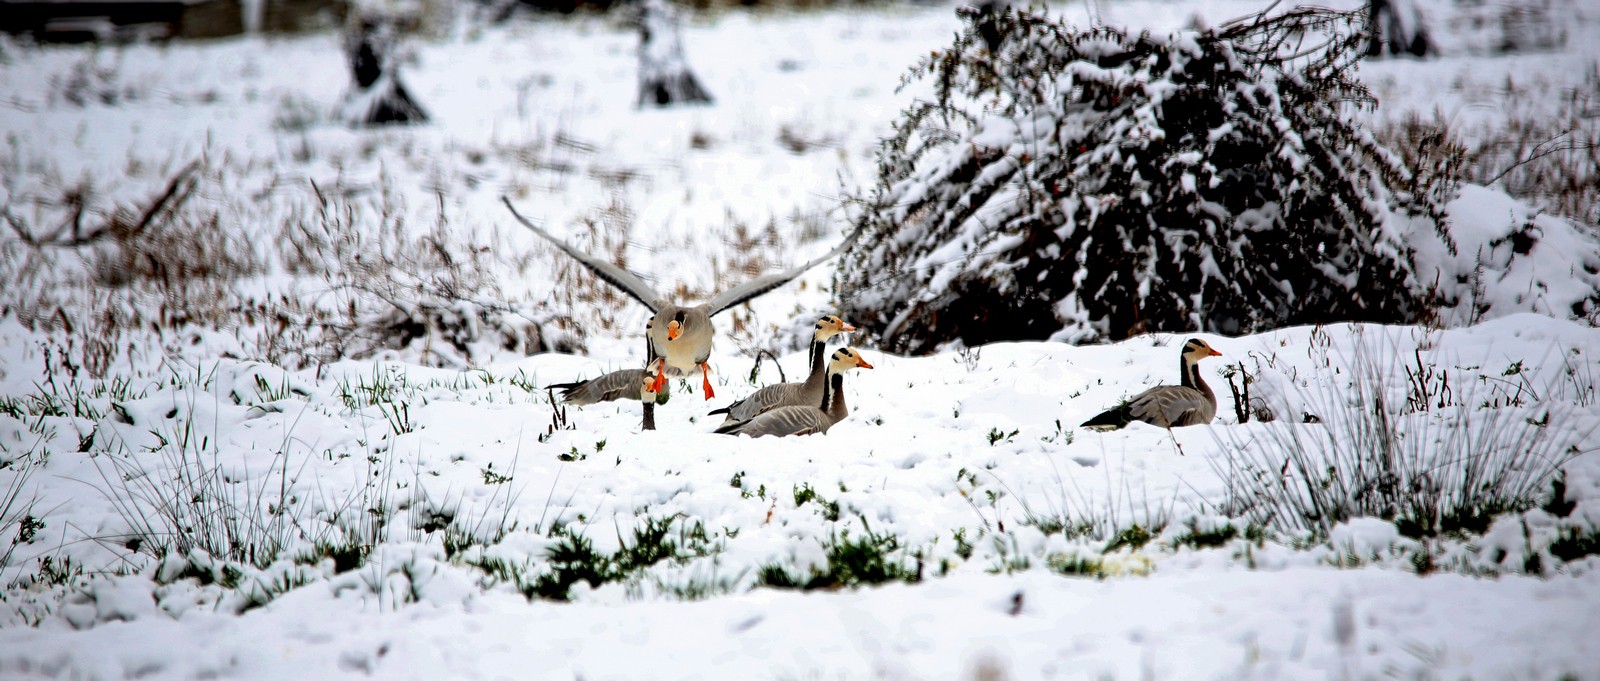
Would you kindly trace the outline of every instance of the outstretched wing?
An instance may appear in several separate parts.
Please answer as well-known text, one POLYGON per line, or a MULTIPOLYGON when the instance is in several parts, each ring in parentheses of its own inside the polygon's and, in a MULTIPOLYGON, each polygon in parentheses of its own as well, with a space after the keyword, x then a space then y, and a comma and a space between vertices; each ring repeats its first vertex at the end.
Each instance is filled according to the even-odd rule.
POLYGON ((599 259, 582 252, 545 231, 518 213, 508 197, 502 196, 502 200, 516 219, 527 228, 555 245, 567 254, 589 269, 597 276, 640 302, 653 312, 659 311, 659 303, 662 299, 652 288, 636 275, 620 268, 613 264, 599 259))
POLYGON ((861 232, 857 229, 837 247, 825 254, 804 264, 786 271, 763 276, 724 292, 718 295, 705 305, 708 315, 715 315, 729 308, 760 296, 794 279, 818 264, 841 253, 855 241, 861 232))

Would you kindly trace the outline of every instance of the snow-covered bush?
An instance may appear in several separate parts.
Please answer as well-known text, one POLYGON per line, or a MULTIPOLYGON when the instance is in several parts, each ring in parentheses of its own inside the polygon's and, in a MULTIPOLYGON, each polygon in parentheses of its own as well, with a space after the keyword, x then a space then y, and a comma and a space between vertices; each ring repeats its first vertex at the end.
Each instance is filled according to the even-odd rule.
POLYGON ((1004 38, 997 53, 986 47, 974 10, 952 46, 924 58, 910 74, 932 82, 935 97, 908 107, 880 149, 878 185, 856 200, 863 208, 854 219, 864 236, 841 260, 836 282, 845 315, 897 351, 927 351, 941 343, 1052 337, 1077 343, 1155 330, 1242 333, 1276 326, 1334 320, 1406 321, 1425 308, 1426 283, 1413 276, 1405 215, 1436 219, 1450 184, 1448 175, 1414 173, 1356 123, 1354 108, 1372 100, 1352 71, 1364 45, 1359 14, 1309 8, 1237 20, 1212 29, 1161 38, 1105 26, 1074 28, 1040 10, 1007 9, 989 19, 1004 38))
POLYGON ((1228 490, 1222 513, 1270 531, 1327 539, 1339 524, 1368 516, 1393 522, 1401 534, 1414 538, 1483 533, 1498 516, 1530 510, 1542 500, 1564 468, 1582 454, 1582 446, 1596 431, 1589 413, 1558 400, 1538 400, 1517 359, 1503 375, 1522 382, 1491 383, 1484 375, 1452 374, 1414 350, 1415 368, 1397 365, 1398 350, 1360 345, 1334 359, 1338 372, 1319 371, 1304 380, 1319 387, 1301 389, 1288 380, 1274 392, 1279 411, 1316 414, 1315 426, 1290 417, 1218 437, 1230 454, 1207 460, 1228 490), (1407 376, 1404 386, 1386 377, 1407 376))

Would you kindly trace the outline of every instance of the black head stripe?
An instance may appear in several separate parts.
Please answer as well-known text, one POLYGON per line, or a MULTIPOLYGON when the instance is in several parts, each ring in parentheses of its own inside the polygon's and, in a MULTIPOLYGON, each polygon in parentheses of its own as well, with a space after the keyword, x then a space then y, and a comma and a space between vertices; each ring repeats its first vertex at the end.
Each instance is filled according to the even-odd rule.
POLYGON ((680 324, 684 322, 685 318, 685 311, 680 310, 675 313, 674 320, 680 323, 680 324))

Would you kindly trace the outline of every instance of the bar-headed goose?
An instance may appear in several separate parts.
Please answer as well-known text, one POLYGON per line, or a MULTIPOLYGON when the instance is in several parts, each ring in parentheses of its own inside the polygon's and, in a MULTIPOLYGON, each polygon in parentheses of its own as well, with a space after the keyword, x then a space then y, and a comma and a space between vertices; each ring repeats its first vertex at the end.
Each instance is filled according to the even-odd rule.
POLYGON ((1082 427, 1098 430, 1112 430, 1119 429, 1136 420, 1167 428, 1209 423, 1216 415, 1217 401, 1215 394, 1202 378, 1197 366, 1202 359, 1222 355, 1201 339, 1189 339, 1183 347, 1180 356, 1181 384, 1157 386, 1133 396, 1126 404, 1103 412, 1081 424, 1082 427))
MULTIPOLYGON (((627 369, 607 373, 593 379, 549 385, 546 389, 562 389, 561 398, 565 404, 584 406, 600 402, 627 399, 654 403, 659 392, 654 383, 654 377, 644 369, 627 369)), ((653 320, 646 320, 647 336, 653 328, 653 320)))
POLYGON ((849 412, 843 391, 844 372, 857 368, 873 368, 855 349, 841 348, 832 354, 828 367, 829 379, 819 399, 819 405, 783 406, 765 412, 747 421, 725 423, 713 432, 734 435, 744 434, 752 437, 802 435, 814 433, 826 433, 832 425, 846 418, 849 412))
POLYGON ((615 286, 644 305, 654 313, 653 327, 648 333, 650 355, 645 367, 656 369, 656 390, 663 389, 668 370, 675 376, 690 376, 697 367, 702 375, 705 399, 714 397, 706 361, 710 356, 715 331, 710 318, 738 304, 754 299, 794 279, 821 262, 842 252, 860 232, 855 232, 836 248, 820 257, 788 270, 760 277, 717 295, 707 303, 697 306, 682 306, 657 293, 638 276, 611 263, 586 254, 550 234, 518 213, 507 196, 501 198, 516 219, 533 232, 550 242, 605 281, 615 286))
POLYGON ((551 385, 546 388, 562 390, 560 397, 565 404, 583 406, 605 401, 626 400, 636 400, 653 403, 659 393, 654 389, 655 377, 644 369, 626 369, 607 373, 589 380, 551 385))
POLYGON ((817 404, 827 384, 827 368, 824 358, 827 340, 840 333, 854 331, 855 327, 833 315, 824 315, 815 323, 810 356, 810 372, 804 382, 782 383, 763 387, 745 398, 720 409, 714 410, 708 414, 727 414, 723 425, 748 420, 766 411, 783 406, 807 406, 817 404))

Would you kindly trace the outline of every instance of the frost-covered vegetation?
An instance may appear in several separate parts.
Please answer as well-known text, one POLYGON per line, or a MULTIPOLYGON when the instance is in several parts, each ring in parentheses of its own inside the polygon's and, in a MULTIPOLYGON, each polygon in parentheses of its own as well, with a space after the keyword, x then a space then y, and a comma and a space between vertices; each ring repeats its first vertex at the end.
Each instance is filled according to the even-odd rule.
MULTIPOLYGON (((924 58, 911 74, 930 83, 935 94, 908 107, 880 152, 878 185, 858 200, 864 207, 854 220, 867 234, 845 258, 836 282, 847 314, 864 320, 886 347, 921 353, 945 343, 1050 338, 1075 342, 1125 338, 1142 332, 1200 330, 1231 334, 1333 320, 1415 322, 1444 314, 1454 322, 1485 313, 1481 274, 1454 262, 1463 256, 1491 269, 1515 269, 1547 232, 1584 271, 1563 274, 1544 304, 1581 317, 1600 309, 1600 243, 1591 232, 1557 220, 1538 227, 1510 220, 1486 221, 1475 202, 1454 202, 1462 158, 1448 153, 1401 155, 1378 142, 1356 108, 1376 104, 1355 71, 1366 42, 1362 13, 1305 8, 1239 18, 1213 28, 1158 37, 1114 26, 1073 26, 1043 9, 970 12, 953 45, 924 58), (1501 255, 1483 251, 1506 242, 1513 248, 1501 255)), ((1499 312, 1530 308, 1524 300, 1499 312)))
MULTIPOLYGON (((1541 76, 1504 93, 1565 111, 1599 40, 1507 65, 1436 22, 1437 61, 1386 60, 1341 73, 1350 94, 1368 86, 1382 103, 1320 128, 1278 107, 1306 141, 1333 129, 1356 141, 1331 157, 1384 188, 1342 204, 1357 223, 1410 236, 1361 257, 1408 257, 1406 325, 1316 323, 1250 332, 1143 333, 1101 346, 1045 342, 897 345, 863 295, 829 285, 886 272, 862 253, 719 317, 711 403, 682 383, 656 411, 659 430, 641 433, 636 403, 560 406, 546 386, 639 365, 645 311, 512 224, 498 199, 505 194, 560 236, 626 266, 686 300, 826 252, 854 227, 871 195, 899 110, 940 96, 937 79, 897 83, 906 69, 934 51, 1007 69, 950 5, 779 13, 725 9, 685 19, 682 47, 715 104, 639 109, 636 29, 623 16, 529 17, 418 36, 405 79, 431 123, 374 130, 349 128, 337 117, 350 85, 337 35, 124 47, 0 46, 0 280, 0 676, 317 678, 506 676, 544 678, 1591 678, 1600 580, 1600 337, 1592 326, 1593 230, 1541 195, 1473 184, 1491 163, 1471 154, 1425 164, 1433 144, 1487 145, 1494 119, 1456 120, 1450 138, 1430 136, 1431 88, 1454 80, 1475 93, 1502 68, 1541 76), (713 435, 705 413, 770 382, 803 375, 812 321, 838 309, 863 330, 847 338, 875 365, 846 384, 852 415, 823 437, 745 439, 713 435), (1211 426, 1093 433, 1070 426, 1175 374, 1177 349, 1194 334, 1225 354, 1202 368, 1223 399, 1211 426)), ((1266 24, 1208 24, 1171 3, 1100 3, 1097 26, 1077 8, 999 16, 1098 52, 1095 61, 1053 66, 1097 77, 1119 130, 1154 130, 1148 102, 1180 92, 1156 79, 1208 62, 1244 92, 1272 93, 1272 77, 1241 78, 1222 55, 1266 24)), ((1154 186, 1161 169, 1115 135, 1103 141, 1154 186)), ((1154 212, 1182 209, 1182 173, 1149 198, 1154 212)), ((1254 14, 1260 6, 1222 0, 1200 8, 1213 22, 1254 14)), ((1263 271, 1223 255, 1217 271, 1265 286, 1263 271)), ((1007 119, 1004 101, 969 101, 974 121, 1007 119)), ((978 153, 953 119, 941 152, 978 153)), ((1103 158, 1087 166, 1132 188, 1135 176, 1103 158)), ((1222 177, 1240 170, 1203 158, 1182 167, 1222 177)), ((1047 337, 1069 326, 1054 310, 1034 323, 1047 337)), ((1189 301, 1152 297, 1141 315, 1189 301)), ((1131 216, 1135 200, 1097 217, 1131 216)), ((1021 174, 996 196, 1030 187, 1021 174)))

